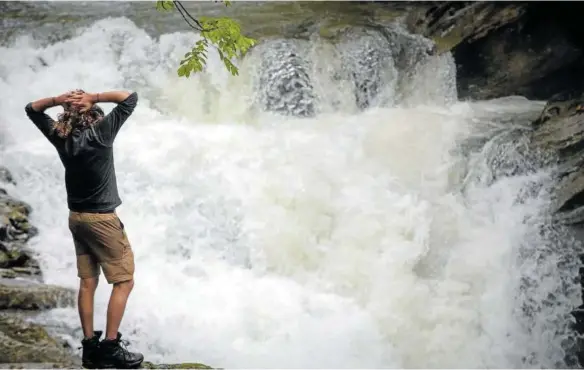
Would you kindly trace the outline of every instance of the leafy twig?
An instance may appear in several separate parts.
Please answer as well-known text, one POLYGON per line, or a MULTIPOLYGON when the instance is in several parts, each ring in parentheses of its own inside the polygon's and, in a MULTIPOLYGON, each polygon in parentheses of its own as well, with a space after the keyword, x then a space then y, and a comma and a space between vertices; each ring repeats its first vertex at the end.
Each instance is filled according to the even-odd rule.
MULTIPOLYGON (((189 77, 191 73, 200 72, 206 64, 207 56, 207 51, 210 42, 217 50, 220 58, 223 62, 227 70, 233 75, 238 75, 238 69, 231 61, 232 58, 242 58, 247 52, 257 41, 241 34, 240 25, 232 19, 225 17, 218 18, 200 17, 200 19, 194 18, 185 8, 180 1, 157 1, 156 8, 160 11, 170 11, 175 7, 189 26, 200 33, 202 39, 196 42, 195 46, 187 53, 181 61, 177 72, 179 76, 189 77), (190 22, 195 22, 195 26, 190 22)), ((225 6, 231 6, 231 1, 224 0, 225 6)))

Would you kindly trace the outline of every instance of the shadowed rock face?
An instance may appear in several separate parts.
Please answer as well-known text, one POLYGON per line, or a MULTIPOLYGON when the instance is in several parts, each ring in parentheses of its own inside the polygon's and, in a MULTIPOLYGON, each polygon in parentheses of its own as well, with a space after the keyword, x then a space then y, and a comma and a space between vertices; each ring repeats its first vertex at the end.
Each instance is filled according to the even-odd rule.
POLYGON ((452 51, 457 65, 457 84, 460 98, 487 99, 510 95, 520 95, 537 100, 547 100, 559 93, 581 91, 584 87, 584 55, 582 51, 584 44, 584 29, 580 25, 584 4, 580 2, 443 2, 439 3, 421 4, 416 10, 408 14, 407 23, 410 31, 429 37, 436 42, 439 51, 452 51))
POLYGON ((556 191, 554 209, 555 219, 565 224, 575 225, 584 223, 584 100, 584 30, 580 19, 584 9, 584 3, 552 2, 515 3, 495 2, 444 2, 440 3, 423 3, 408 15, 406 22, 410 30, 435 40, 440 51, 451 51, 454 55, 457 71, 457 87, 460 98, 485 99, 521 94, 529 99, 549 100, 539 118, 534 121, 530 141, 531 148, 540 153, 542 163, 557 165, 559 184, 556 191))
POLYGON ((534 129, 531 135, 532 146, 550 157, 549 161, 558 164, 558 170, 557 177, 559 181, 555 195, 554 209, 555 219, 561 223, 573 225, 584 224, 584 93, 580 96, 572 99, 548 102, 539 118, 534 123, 534 129))
POLYGON ((525 4, 517 3, 472 2, 419 2, 419 7, 408 13, 406 21, 409 29, 414 33, 423 35, 432 39, 436 42, 438 52, 451 50, 464 41, 470 43, 485 36, 489 33, 519 19, 526 12, 527 8, 525 4))

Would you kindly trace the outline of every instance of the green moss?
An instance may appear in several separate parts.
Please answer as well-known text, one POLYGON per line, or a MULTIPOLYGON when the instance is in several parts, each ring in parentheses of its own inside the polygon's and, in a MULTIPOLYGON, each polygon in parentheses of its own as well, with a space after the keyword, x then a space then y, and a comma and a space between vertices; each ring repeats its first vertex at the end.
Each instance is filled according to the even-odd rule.
POLYGON ((464 39, 458 30, 454 30, 443 36, 437 36, 431 37, 436 45, 438 54, 445 52, 450 51, 460 43, 464 39))
POLYGON ((59 343, 49 336, 46 330, 39 325, 28 322, 15 315, 4 314, 0 316, 0 362, 15 364, 17 368, 19 363, 28 365, 24 368, 38 368, 35 363, 53 363, 57 367, 63 368, 72 366, 75 361, 62 347, 59 343))
POLYGON ((73 290, 45 284, 39 285, 33 284, 27 285, 7 284, 0 284, 0 309, 20 309, 27 310, 50 309, 62 306, 73 306, 75 302, 75 293, 73 290))
POLYGON ((151 369, 213 369, 215 368, 199 363, 189 363, 167 364, 154 364, 150 362, 146 361, 142 364, 142 368, 151 369))
POLYGON ((0 331, 13 339, 22 343, 39 345, 37 344, 49 344, 56 345, 57 343, 49 335, 44 328, 34 324, 28 323, 16 317, 12 317, 8 315, 0 315, 0 331))

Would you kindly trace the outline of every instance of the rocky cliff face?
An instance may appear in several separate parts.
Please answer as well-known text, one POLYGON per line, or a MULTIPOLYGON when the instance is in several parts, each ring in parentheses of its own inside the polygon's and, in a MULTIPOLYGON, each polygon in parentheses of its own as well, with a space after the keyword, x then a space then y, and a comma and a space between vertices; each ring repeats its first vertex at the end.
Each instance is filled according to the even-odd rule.
POLYGON ((582 169, 584 162, 584 28, 579 26, 579 16, 584 8, 584 3, 512 2, 423 2, 407 15, 406 23, 410 31, 430 38, 437 43, 437 52, 452 51, 457 69, 457 87, 461 99, 487 99, 513 95, 521 95, 534 100, 548 100, 547 104, 538 119, 533 122, 531 137, 532 148, 542 154, 548 164, 554 161, 559 165, 558 178, 560 182, 556 195, 556 203, 553 210, 556 221, 575 226, 584 225, 584 173, 582 169))
MULTIPOLYGON (((454 55, 457 72, 457 88, 461 99, 487 99, 513 95, 521 95, 533 100, 547 100, 546 105, 540 115, 532 124, 532 129, 529 135, 530 151, 537 153, 538 163, 545 165, 555 165, 557 183, 552 212, 554 222, 567 227, 580 241, 584 242, 584 30, 580 19, 584 6, 582 2, 424 2, 416 4, 416 9, 408 14, 406 22, 411 32, 420 34, 435 40, 438 52, 451 51, 454 55)), ((575 329, 584 335, 584 304, 573 311, 576 321, 575 329)), ((579 346, 579 362, 584 365, 584 341, 579 346)), ((580 280, 584 282, 584 268, 580 268, 580 280)))
MULTIPOLYGON (((66 342, 57 339, 35 321, 35 316, 43 310, 74 305, 74 292, 64 288, 43 284, 41 272, 33 251, 28 248, 27 241, 38 233, 36 228, 30 224, 28 217, 32 211, 29 205, 10 196, 5 189, 0 188, 0 365, 22 367, 72 367, 79 366, 80 362, 70 351, 66 342)), ((0 185, 9 186, 14 184, 12 177, 6 169, 0 167, 0 185)))
POLYGON ((521 95, 533 100, 548 100, 556 96, 569 96, 584 90, 584 28, 580 27, 580 15, 584 9, 584 4, 579 2, 426 2, 420 3, 407 16, 406 23, 411 32, 421 34, 434 40, 440 52, 451 50, 457 63, 458 89, 461 98, 486 99, 512 95, 521 95))

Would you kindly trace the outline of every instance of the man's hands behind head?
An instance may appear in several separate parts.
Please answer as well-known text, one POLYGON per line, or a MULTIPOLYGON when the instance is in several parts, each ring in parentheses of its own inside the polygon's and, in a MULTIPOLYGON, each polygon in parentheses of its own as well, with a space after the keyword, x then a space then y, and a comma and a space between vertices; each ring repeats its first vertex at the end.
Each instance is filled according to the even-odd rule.
POLYGON ((79 90, 70 92, 68 97, 66 103, 70 104, 72 108, 81 112, 85 112, 91 108, 95 102, 91 94, 88 94, 82 91, 79 90))

